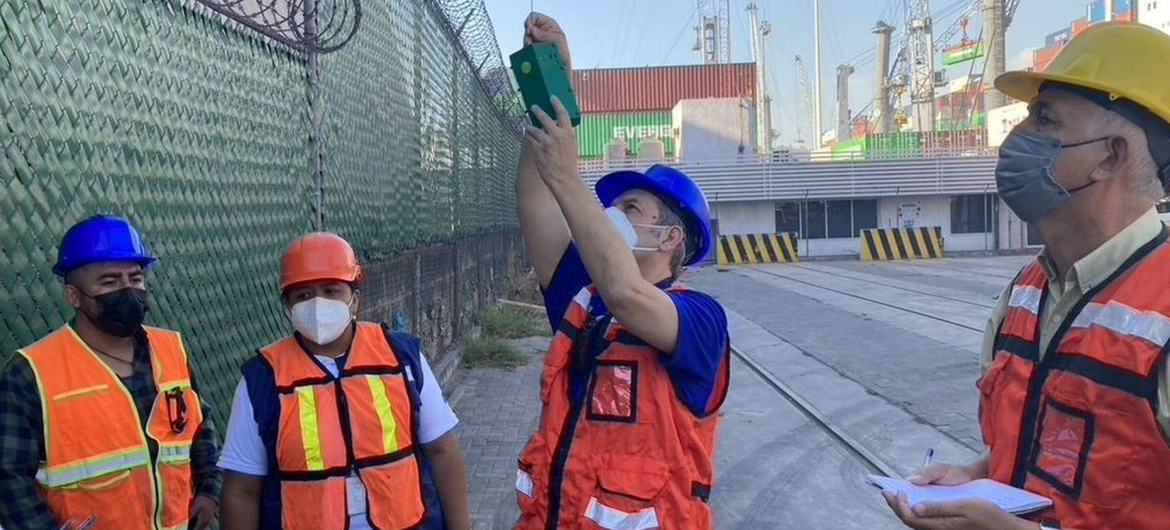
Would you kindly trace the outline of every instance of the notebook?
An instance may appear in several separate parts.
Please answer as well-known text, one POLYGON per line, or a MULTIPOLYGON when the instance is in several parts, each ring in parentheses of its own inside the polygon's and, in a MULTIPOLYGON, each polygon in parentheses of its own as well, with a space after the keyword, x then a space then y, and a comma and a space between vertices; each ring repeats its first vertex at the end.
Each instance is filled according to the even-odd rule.
POLYGON ((1017 515, 1024 514, 1047 508, 1053 504, 1051 499, 1017 488, 987 479, 981 479, 957 486, 941 486, 937 485, 917 486, 903 480, 868 474, 867 481, 872 485, 893 493, 905 493, 911 506, 924 502, 949 502, 974 498, 990 501, 1009 513, 1017 515))

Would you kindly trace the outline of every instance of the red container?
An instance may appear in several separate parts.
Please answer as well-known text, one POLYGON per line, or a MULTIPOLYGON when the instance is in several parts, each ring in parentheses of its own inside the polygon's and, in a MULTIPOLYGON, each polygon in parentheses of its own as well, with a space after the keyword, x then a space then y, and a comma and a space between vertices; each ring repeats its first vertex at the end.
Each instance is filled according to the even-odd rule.
POLYGON ((1064 47, 1059 45, 1037 50, 1034 53, 1034 60, 1035 70, 1041 72, 1046 71, 1049 66, 1063 48, 1064 47))
POLYGON ((1090 21, 1086 18, 1082 18, 1072 22, 1071 27, 1071 33, 1073 37, 1077 36, 1085 30, 1090 26, 1090 21))
POLYGON ((873 131, 868 118, 862 116, 862 118, 855 120, 853 124, 851 138, 858 139, 866 136, 873 131))
POLYGON ((756 76, 754 63, 580 70, 573 71, 574 87, 582 113, 619 112, 646 112, 671 110, 682 99, 693 99, 745 97, 755 101, 756 76))

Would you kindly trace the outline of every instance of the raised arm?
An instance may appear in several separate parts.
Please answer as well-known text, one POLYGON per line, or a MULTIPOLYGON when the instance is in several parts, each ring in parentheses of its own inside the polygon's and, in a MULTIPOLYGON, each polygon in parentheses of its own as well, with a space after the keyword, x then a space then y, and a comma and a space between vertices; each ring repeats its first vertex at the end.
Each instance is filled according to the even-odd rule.
MULTIPOLYGON (((571 240, 569 228, 557 202, 541 178, 537 169, 533 150, 526 141, 522 149, 516 184, 519 218, 526 247, 541 286, 548 287, 557 266, 571 240)), ((566 66, 571 68, 570 56, 566 37, 556 21, 544 15, 533 13, 525 22, 525 44, 548 43, 557 45, 566 66)))

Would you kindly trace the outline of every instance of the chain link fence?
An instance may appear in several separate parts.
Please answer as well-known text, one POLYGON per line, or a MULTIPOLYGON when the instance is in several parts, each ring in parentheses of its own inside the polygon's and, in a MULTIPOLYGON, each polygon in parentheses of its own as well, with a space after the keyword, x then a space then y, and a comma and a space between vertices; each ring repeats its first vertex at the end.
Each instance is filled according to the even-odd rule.
POLYGON ((240 363, 260 347, 288 333, 290 328, 278 300, 279 255, 292 239, 319 227, 342 234, 356 246, 368 272, 363 298, 367 317, 389 320, 401 312, 427 341, 430 357, 446 351, 519 264, 512 179, 520 145, 514 128, 522 113, 510 86, 496 82, 503 68, 498 49, 482 50, 487 19, 481 1, 389 0, 363 2, 361 27, 345 47, 326 55, 303 54, 256 33, 199 4, 184 0, 0 0, 0 209, 0 360, 68 321, 73 311, 63 302, 61 284, 50 272, 59 238, 73 222, 103 211, 126 216, 140 228, 151 251, 162 258, 149 277, 153 306, 149 322, 184 332, 204 391, 216 409, 217 421, 225 420, 240 363))

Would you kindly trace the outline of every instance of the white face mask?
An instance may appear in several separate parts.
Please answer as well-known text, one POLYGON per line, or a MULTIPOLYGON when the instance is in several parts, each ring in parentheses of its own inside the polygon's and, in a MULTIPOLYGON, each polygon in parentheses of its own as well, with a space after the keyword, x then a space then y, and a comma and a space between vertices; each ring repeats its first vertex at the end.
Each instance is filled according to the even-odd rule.
POLYGON ((633 250, 647 252, 660 252, 660 246, 665 239, 670 227, 654 225, 636 225, 631 222, 626 214, 617 207, 609 207, 604 211, 618 230, 629 247, 633 250), (639 230, 656 234, 649 237, 650 241, 643 241, 639 234, 639 230))
POLYGON ((350 309, 351 303, 320 297, 316 297, 297 304, 291 310, 290 318, 295 329, 306 338, 316 344, 323 345, 330 344, 341 336, 354 318, 351 314, 350 309))

